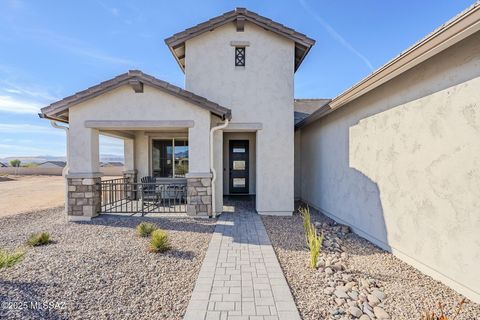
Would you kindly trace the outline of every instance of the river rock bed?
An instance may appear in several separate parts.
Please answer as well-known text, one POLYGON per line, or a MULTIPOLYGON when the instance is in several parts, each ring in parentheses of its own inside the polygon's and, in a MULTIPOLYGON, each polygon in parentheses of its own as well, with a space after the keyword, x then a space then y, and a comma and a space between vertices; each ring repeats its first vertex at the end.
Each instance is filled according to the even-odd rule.
MULTIPOLYGON (((304 234, 302 217, 297 213, 292 217, 262 217, 271 241, 293 294, 298 308, 304 320, 329 319, 419 319, 425 310, 438 311, 436 306, 439 301, 444 305, 444 310, 454 311, 458 303, 463 297, 450 288, 426 275, 364 239, 351 232, 348 226, 341 225, 311 209, 311 218, 318 231, 324 233, 324 240, 316 270, 308 267, 309 253, 304 234)), ((457 319, 479 319, 480 305, 467 301, 461 314, 457 319)))

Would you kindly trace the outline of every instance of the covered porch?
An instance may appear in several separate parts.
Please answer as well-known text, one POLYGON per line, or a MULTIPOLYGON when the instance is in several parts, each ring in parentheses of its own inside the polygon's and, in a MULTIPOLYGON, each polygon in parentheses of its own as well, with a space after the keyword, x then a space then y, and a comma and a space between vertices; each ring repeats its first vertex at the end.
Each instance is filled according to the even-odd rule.
POLYGON ((103 212, 178 213, 184 213, 191 216, 211 216, 213 211, 211 147, 211 132, 218 123, 224 123, 232 117, 230 110, 197 95, 137 71, 131 71, 59 101, 43 109, 40 116, 51 120, 53 125, 58 127, 57 122, 68 123, 67 132, 68 142, 66 183, 67 187, 66 212, 69 220, 88 220, 103 212), (122 139, 124 147, 124 168, 123 177, 108 181, 101 181, 99 154, 99 135, 105 135, 122 139))

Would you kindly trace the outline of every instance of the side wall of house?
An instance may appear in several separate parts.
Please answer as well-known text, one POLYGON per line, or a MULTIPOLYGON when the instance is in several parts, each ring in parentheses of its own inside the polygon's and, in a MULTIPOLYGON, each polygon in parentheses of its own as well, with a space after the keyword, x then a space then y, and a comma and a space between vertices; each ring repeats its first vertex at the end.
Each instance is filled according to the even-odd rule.
POLYGON ((336 220, 351 226, 355 232, 383 248, 390 250, 400 258, 480 303, 480 231, 480 33, 477 33, 371 92, 301 130, 301 195, 304 200, 336 220))
POLYGON ((256 174, 256 201, 257 211, 262 214, 291 214, 293 210, 293 148, 293 85, 294 63, 294 42, 247 22, 244 32, 237 32, 233 22, 186 41, 186 89, 218 103, 232 110, 232 123, 262 123, 262 130, 257 131, 256 142, 256 174), (235 67, 235 47, 232 42, 248 42, 246 49, 246 67, 235 67))

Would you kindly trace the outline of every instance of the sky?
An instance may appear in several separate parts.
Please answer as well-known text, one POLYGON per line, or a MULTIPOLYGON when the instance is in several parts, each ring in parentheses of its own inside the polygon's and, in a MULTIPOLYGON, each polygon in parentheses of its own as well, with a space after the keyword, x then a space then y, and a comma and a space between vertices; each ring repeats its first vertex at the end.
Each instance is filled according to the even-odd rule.
MULTIPOLYGON (((50 126, 49 122, 38 118, 37 114, 40 108, 67 96, 132 69, 137 69, 184 88, 183 74, 165 44, 164 39, 180 31, 238 7, 243 7, 290 27, 315 39, 316 43, 295 75, 295 98, 332 98, 356 83, 442 24, 472 4, 473 0, 401 0, 348 0, 235 1, 203 0, 164 1, 90 0, 76 1, 50 0, 41 1, 11 0, 0 0, 0 157, 49 155, 60 156, 65 155, 65 132, 50 126)), ((100 153, 119 155, 123 154, 123 144, 119 140, 101 137, 100 153)))

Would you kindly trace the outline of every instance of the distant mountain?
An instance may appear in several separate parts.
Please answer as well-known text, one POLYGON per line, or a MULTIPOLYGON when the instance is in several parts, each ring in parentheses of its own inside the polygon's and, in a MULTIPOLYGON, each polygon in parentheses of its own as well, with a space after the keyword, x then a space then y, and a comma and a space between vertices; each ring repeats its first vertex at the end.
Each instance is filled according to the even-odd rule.
MULTIPOLYGON (((42 163, 48 161, 66 161, 66 156, 53 156, 45 155, 43 156, 28 156, 24 157, 20 156, 16 157, 12 157, 0 158, 0 162, 8 164, 10 160, 19 159, 23 163, 42 163)), ((108 154, 104 154, 100 155, 100 162, 124 162, 123 156, 108 154)))

